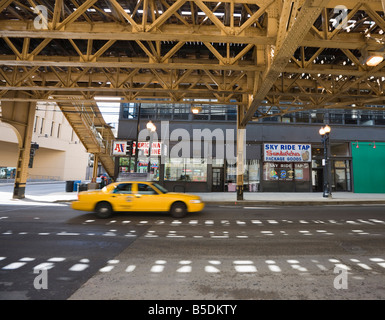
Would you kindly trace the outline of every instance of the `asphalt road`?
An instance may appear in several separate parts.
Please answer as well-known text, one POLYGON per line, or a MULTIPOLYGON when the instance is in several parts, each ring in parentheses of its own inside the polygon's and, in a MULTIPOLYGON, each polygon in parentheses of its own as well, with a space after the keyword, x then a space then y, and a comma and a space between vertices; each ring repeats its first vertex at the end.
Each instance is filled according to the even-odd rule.
POLYGON ((70 299, 188 300, 326 299, 385 299, 385 206, 332 206, 304 207, 208 206, 200 213, 177 220, 163 214, 151 213, 119 214, 108 220, 98 220, 91 214, 71 210, 67 204, 31 203, 0 205, 0 299, 70 299))

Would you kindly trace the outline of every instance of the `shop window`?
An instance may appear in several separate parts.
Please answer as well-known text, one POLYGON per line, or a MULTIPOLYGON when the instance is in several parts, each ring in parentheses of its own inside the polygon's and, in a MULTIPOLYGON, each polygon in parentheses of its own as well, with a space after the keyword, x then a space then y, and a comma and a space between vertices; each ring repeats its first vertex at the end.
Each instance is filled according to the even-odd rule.
POLYGON ((293 181, 293 179, 297 181, 310 181, 310 167, 308 163, 281 163, 265 162, 263 166, 263 181, 293 181))
POLYGON ((121 166, 123 167, 119 167, 119 172, 126 173, 130 172, 129 171, 129 167, 121 166))
POLYGON ((236 160, 227 160, 227 166, 226 179, 227 183, 231 184, 234 183, 235 185, 236 181, 236 160))
MULTIPOLYGON (((244 162, 244 171, 243 178, 245 191, 255 192, 259 190, 260 178, 260 171, 259 173, 260 167, 259 160, 251 159, 244 162)), ((235 158, 234 160, 227 160, 226 169, 227 167, 226 176, 226 183, 228 191, 236 191, 237 166, 235 158)))
POLYGON ((207 181, 207 160, 199 158, 198 159, 180 158, 170 158, 165 164, 165 180, 170 181, 182 181, 203 182, 207 181))
POLYGON ((294 174, 295 172, 294 179, 297 181, 310 181, 310 172, 309 168, 310 168, 308 163, 294 163, 294 174))
POLYGON ((252 192, 258 191, 259 187, 260 180, 259 177, 259 160, 248 160, 247 163, 248 171, 248 175, 249 191, 252 192))
POLYGON ((119 165, 122 166, 128 166, 129 164, 129 158, 127 157, 120 157, 119 160, 119 165))
POLYGON ((293 172, 293 167, 292 163, 281 163, 265 162, 263 166, 263 180, 268 181, 283 180, 285 181, 292 180, 294 171, 293 172))
MULTIPOLYGON (((151 159, 150 174, 150 175, 149 179, 152 181, 159 181, 159 160, 157 159, 151 159)), ((140 173, 148 173, 148 159, 146 158, 142 159, 139 159, 138 161, 137 168, 137 172, 140 173)))

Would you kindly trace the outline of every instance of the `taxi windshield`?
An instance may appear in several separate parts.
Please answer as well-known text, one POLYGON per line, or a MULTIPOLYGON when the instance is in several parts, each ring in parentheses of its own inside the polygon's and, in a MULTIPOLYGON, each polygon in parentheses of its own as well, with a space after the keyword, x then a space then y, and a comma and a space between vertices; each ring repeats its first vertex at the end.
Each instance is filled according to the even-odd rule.
POLYGON ((168 190, 160 185, 156 183, 153 183, 153 184, 157 189, 163 193, 168 193, 168 190))

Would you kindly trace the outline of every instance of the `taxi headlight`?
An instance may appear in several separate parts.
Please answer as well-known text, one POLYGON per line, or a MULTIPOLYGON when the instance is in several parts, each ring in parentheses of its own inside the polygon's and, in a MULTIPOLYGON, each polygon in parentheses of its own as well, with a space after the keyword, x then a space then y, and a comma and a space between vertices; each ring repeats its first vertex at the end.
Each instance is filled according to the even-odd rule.
POLYGON ((201 203, 201 200, 199 199, 192 199, 194 200, 190 200, 189 202, 195 204, 201 203))

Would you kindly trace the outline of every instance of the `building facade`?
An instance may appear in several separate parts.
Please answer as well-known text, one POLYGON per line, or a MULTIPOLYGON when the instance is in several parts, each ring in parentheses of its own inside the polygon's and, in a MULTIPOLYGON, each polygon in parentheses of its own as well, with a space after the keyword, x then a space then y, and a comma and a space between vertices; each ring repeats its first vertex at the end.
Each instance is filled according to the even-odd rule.
MULTIPOLYGON (((302 112, 262 119, 258 122, 252 122, 246 127, 244 157, 244 190, 251 192, 319 192, 323 190, 325 164, 324 163, 324 149, 319 132, 320 127, 327 123, 331 127, 330 144, 332 191, 365 192, 384 192, 385 168, 378 163, 385 163, 385 115, 382 111, 328 110, 302 112), (376 177, 369 182, 369 176, 376 177)), ((135 104, 122 104, 119 123, 118 140, 136 140, 138 135, 141 142, 137 162, 137 173, 150 171, 152 179, 158 181, 171 191, 235 191, 236 183, 236 106, 203 106, 198 114, 192 114, 190 105, 135 104), (156 134, 153 138, 151 164, 148 166, 148 151, 150 133, 146 133, 146 123, 151 120, 156 126, 156 134)), ((121 173, 135 171, 135 156, 117 158, 117 170, 121 173)))
MULTIPOLYGON (((40 146, 35 151, 35 155, 33 158, 32 168, 28 168, 28 180, 79 180, 86 179, 86 175, 89 162, 89 156, 76 134, 58 107, 54 104, 38 103, 36 109, 36 115, 33 129, 32 142, 40 146)), ((18 141, 15 133, 10 124, 0 122, 0 148, 1 152, 0 161, 0 181, 13 181, 16 169, 16 164, 18 152, 18 141)))

